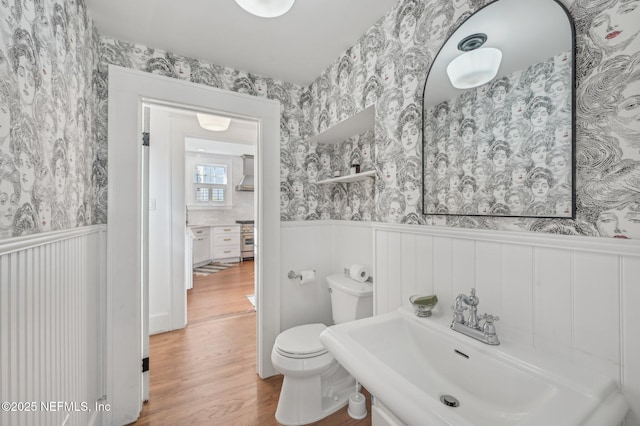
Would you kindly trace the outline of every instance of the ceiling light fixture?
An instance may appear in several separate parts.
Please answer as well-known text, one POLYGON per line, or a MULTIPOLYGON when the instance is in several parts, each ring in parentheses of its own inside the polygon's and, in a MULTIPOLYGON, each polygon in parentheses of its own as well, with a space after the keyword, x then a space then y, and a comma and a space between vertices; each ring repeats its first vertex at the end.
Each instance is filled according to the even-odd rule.
POLYGON ((480 48, 487 39, 486 34, 478 33, 469 36, 463 39, 458 45, 458 49, 465 53, 453 59, 447 67, 447 74, 453 86, 458 89, 467 89, 483 85, 490 81, 496 76, 500 66, 502 57, 502 52, 498 49, 490 47, 480 48))
POLYGON ((246 11, 259 17, 270 18, 278 17, 284 14, 290 10, 295 0, 235 0, 238 5, 246 11))
POLYGON ((219 132, 228 130, 232 118, 213 115, 210 114, 196 113, 198 121, 201 127, 207 130, 215 131, 219 131, 219 132))

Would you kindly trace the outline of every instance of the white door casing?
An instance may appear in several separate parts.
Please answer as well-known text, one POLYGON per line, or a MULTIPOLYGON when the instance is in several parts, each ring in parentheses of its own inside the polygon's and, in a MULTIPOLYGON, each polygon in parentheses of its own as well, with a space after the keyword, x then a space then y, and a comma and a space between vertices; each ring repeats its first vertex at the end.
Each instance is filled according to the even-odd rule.
POLYGON ((142 267, 141 250, 142 180, 140 138, 141 104, 145 100, 213 112, 222 111, 228 115, 258 120, 256 183, 258 190, 255 203, 256 241, 257 374, 263 378, 276 374, 270 360, 271 349, 279 330, 280 314, 279 257, 280 251, 279 194, 279 133, 280 107, 277 101, 240 94, 111 65, 109 71, 108 150, 109 161, 108 176, 107 296, 107 338, 106 371, 107 401, 113 409, 107 413, 107 424, 120 425, 135 421, 140 413, 142 341, 140 276, 142 267))

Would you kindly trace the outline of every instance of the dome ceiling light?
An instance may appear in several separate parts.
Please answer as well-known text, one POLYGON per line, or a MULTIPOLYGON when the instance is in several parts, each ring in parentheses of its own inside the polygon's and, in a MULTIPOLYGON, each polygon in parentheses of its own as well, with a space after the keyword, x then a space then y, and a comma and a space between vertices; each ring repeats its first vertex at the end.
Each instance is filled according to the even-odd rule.
POLYGON ((208 114, 200 113, 196 113, 199 124, 202 128, 207 130, 220 132, 228 130, 229 126, 230 126, 231 118, 208 114))
POLYGON ((248 12, 259 17, 270 18, 278 17, 284 14, 290 10, 295 0, 235 0, 238 5, 243 9, 248 12))
POLYGON ((453 86, 458 89, 467 89, 480 86, 490 81, 496 76, 499 69, 502 57, 502 53, 499 49, 490 47, 481 48, 487 39, 486 34, 478 33, 465 37, 458 45, 458 49, 464 53, 452 60, 447 67, 447 74, 453 86))

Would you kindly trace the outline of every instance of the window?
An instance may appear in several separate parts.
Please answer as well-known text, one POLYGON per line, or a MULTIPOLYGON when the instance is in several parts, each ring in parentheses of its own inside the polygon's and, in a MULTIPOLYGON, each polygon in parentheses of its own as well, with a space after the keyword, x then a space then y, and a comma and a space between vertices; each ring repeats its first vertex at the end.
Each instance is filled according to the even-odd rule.
POLYGON ((198 164, 194 165, 193 181, 196 205, 223 206, 231 205, 231 196, 229 188, 230 179, 228 171, 229 164, 198 164))
POLYGON ((194 183, 200 183, 213 184, 226 185, 227 181, 227 167, 224 165, 216 165, 210 164, 208 165, 196 165, 194 172, 194 183))

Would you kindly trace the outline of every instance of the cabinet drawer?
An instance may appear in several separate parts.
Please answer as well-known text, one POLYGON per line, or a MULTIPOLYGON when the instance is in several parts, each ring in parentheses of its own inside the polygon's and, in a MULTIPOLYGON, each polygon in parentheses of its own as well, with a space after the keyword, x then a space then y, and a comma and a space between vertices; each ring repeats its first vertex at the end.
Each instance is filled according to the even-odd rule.
POLYGON ((213 243, 214 247, 233 246, 240 246, 240 235, 236 233, 231 234, 214 234, 213 239, 213 243))
POLYGON ((209 228, 207 227, 203 227, 199 228, 192 228, 191 230, 195 237, 204 236, 209 234, 209 228))
POLYGON ((216 259, 220 259, 234 257, 240 257, 240 249, 239 245, 234 247, 214 247, 213 258, 216 259))
POLYGON ((212 234, 216 235, 217 234, 225 234, 236 233, 240 233, 240 226, 238 225, 231 225, 229 226, 217 226, 212 228, 212 234))

